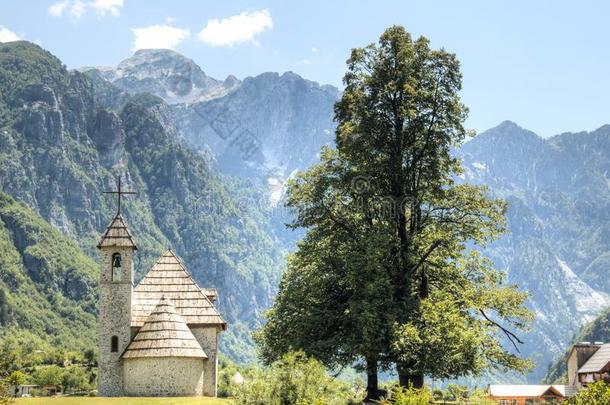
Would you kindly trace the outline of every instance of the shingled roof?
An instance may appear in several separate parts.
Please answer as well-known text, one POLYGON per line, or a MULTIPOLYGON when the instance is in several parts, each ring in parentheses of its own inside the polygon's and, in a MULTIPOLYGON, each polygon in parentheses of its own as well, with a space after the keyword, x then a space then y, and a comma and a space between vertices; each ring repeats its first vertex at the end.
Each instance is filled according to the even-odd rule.
POLYGON ((586 362, 578 371, 578 373, 599 373, 604 372, 610 370, 610 344, 603 344, 586 362))
POLYGON ((163 357, 181 357, 204 358, 208 357, 199 344, 186 324, 182 316, 180 316, 171 301, 163 297, 152 311, 139 331, 122 356, 124 358, 163 357))
POLYGON ((129 230, 126 223, 121 215, 117 214, 104 233, 97 246, 98 248, 107 247, 131 247, 137 250, 137 247, 129 230))
POLYGON ((170 299, 175 306, 177 311, 184 319, 188 325, 216 325, 226 330, 226 323, 212 303, 204 291, 199 287, 180 260, 172 251, 168 250, 159 258, 157 262, 143 279, 134 289, 133 294, 132 317, 132 326, 139 327, 143 325, 147 317, 163 297, 170 299))

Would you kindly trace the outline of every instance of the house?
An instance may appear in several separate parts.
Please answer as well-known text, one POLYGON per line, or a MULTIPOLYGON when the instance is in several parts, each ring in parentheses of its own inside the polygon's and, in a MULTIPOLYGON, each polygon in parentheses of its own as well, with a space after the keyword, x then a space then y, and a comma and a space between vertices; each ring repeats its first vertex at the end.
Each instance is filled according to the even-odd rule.
POLYGON ((585 387, 590 383, 602 380, 610 383, 610 344, 604 344, 601 342, 581 342, 573 346, 568 355, 567 367, 568 369, 568 385, 577 389, 585 387))
POLYGON ((501 405, 530 405, 555 402, 559 403, 571 395, 570 389, 563 385, 489 385, 487 392, 487 397, 501 405))
POLYGON ((9 386, 9 391, 10 395, 17 397, 26 397, 31 395, 30 392, 33 388, 35 390, 40 388, 40 386, 39 385, 25 384, 24 385, 12 386, 14 385, 9 386))
POLYGON ((137 286, 133 285, 134 273, 134 257, 137 247, 119 208, 118 212, 97 245, 101 253, 99 320, 99 366, 98 391, 100 396, 216 396, 217 388, 218 344, 219 333, 226 330, 226 323, 214 305, 217 298, 216 289, 201 289, 192 277, 179 257, 171 249, 165 252, 137 286))

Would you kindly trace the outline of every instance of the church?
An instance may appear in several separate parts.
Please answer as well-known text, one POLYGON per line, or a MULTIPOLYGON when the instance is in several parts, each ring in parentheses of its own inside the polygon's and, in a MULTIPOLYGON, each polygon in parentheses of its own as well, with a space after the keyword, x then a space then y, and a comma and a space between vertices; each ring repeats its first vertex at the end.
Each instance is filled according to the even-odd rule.
POLYGON ((98 391, 100 396, 217 396, 218 339, 220 332, 226 330, 226 324, 216 307, 217 293, 215 289, 199 287, 177 255, 169 249, 162 255, 138 285, 134 287, 134 255, 137 247, 124 219, 121 215, 119 210, 101 238, 97 246, 101 253, 99 320, 99 360, 98 391))

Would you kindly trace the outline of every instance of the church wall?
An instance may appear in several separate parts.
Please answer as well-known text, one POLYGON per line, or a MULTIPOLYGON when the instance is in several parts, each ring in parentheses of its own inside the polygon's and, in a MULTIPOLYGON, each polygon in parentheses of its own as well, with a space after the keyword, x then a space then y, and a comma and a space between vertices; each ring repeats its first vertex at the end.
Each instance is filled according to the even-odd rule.
POLYGON ((217 392, 218 348, 218 335, 219 331, 216 326, 210 326, 204 327, 200 326, 194 327, 188 326, 196 339, 208 357, 209 358, 203 361, 205 378, 204 377, 203 395, 213 397, 217 396, 217 392))
POLYGON ((204 361, 199 358, 169 358, 129 358, 123 360, 124 390, 126 396, 198 396, 202 395, 204 384, 204 361))

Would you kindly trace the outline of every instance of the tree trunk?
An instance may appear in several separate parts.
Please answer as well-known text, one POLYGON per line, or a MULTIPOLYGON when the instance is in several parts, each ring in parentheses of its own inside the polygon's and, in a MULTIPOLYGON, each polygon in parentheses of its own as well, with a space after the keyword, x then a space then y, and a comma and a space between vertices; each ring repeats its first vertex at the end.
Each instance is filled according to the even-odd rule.
POLYGON ((379 390, 378 381, 378 372, 377 361, 373 359, 367 359, 366 369, 367 375, 367 387, 366 389, 367 393, 366 397, 364 401, 377 401, 385 395, 385 391, 379 390))
POLYGON ((397 366, 397 370, 399 378, 399 385, 406 388, 408 387, 419 388, 423 388, 424 384, 424 374, 410 374, 401 368, 397 366))

